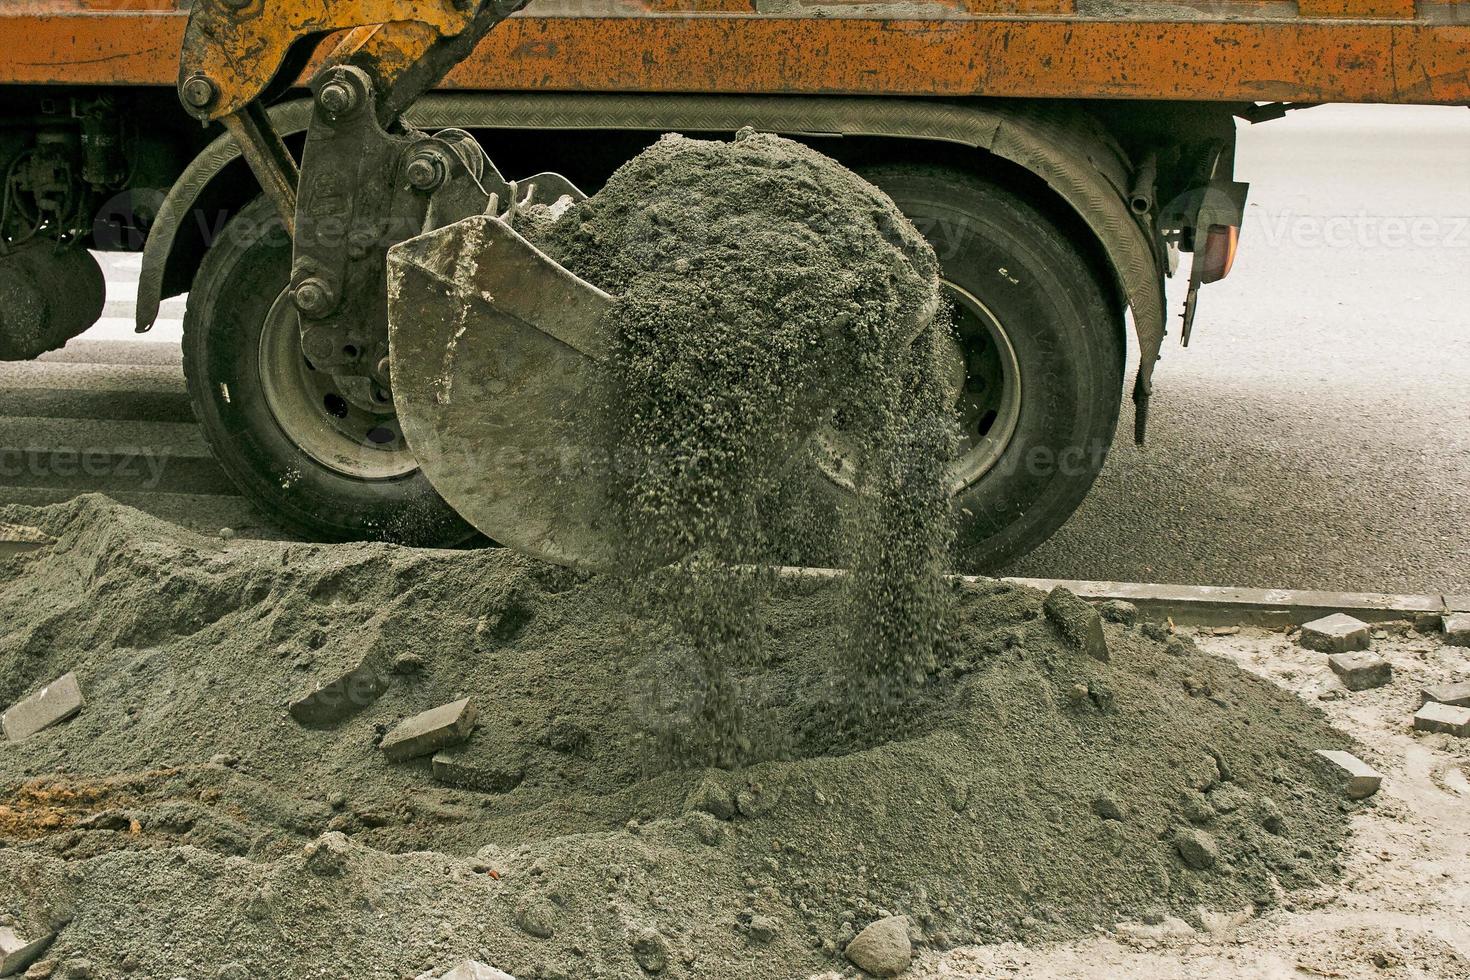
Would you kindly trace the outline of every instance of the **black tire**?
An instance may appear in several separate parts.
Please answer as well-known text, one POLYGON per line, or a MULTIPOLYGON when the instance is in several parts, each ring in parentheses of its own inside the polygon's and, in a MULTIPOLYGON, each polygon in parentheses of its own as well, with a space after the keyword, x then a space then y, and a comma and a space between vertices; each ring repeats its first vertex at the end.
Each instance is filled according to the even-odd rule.
POLYGON ((1083 252, 1036 206, 975 174, 945 167, 898 164, 866 168, 862 175, 889 194, 936 248, 946 281, 976 299, 997 321, 1014 355, 981 351, 974 331, 965 339, 968 383, 989 391, 976 372, 991 375, 1002 361, 1019 377, 1019 389, 997 397, 1009 435, 1002 443, 995 429, 999 414, 985 431, 982 397, 974 393, 976 431, 994 433, 985 452, 972 451, 974 468, 955 495, 960 519, 956 565, 972 572, 993 571, 1038 546, 1062 526, 1083 500, 1102 466, 1115 434, 1122 395, 1125 345, 1121 312, 1111 303, 1083 252))
MULTIPOLYGON (((315 439, 342 437, 345 451, 334 466, 322 461, 329 453, 311 454, 281 422, 269 399, 290 386, 291 371, 268 372, 262 365, 281 364, 280 347, 263 348, 263 337, 279 337, 279 300, 289 280, 292 247, 269 203, 262 198, 245 207, 227 226, 203 259, 187 304, 183 341, 184 366, 194 410, 219 462, 240 489, 273 522, 310 540, 388 540, 428 547, 455 547, 476 539, 476 532, 439 497, 400 442, 388 444, 394 454, 389 467, 385 448, 365 439, 352 446, 350 435, 322 428, 315 439)), ((396 430, 389 401, 383 425, 371 431, 393 434, 396 430)), ((298 385, 303 400, 316 393, 298 385)), ((313 432, 308 421, 300 431, 313 432)))

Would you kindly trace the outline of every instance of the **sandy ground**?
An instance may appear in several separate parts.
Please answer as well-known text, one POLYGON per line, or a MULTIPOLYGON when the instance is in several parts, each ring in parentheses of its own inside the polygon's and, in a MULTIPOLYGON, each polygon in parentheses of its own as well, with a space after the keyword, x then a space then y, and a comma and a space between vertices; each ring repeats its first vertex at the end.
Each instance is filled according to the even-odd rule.
MULTIPOLYGON (((1257 919, 1246 909, 1235 915, 1205 914, 1201 929, 1173 919, 1157 925, 1125 923, 1085 941, 1035 949, 1015 944, 955 949, 946 955, 927 954, 915 967, 916 978, 1048 977, 1055 978, 1133 977, 1148 980, 1304 977, 1470 978, 1470 739, 1413 733, 1410 718, 1419 706, 1421 687, 1470 677, 1470 650, 1440 645, 1437 636, 1404 635, 1376 637, 1373 645, 1394 667, 1394 681, 1386 687, 1319 702, 1334 723, 1362 743, 1361 756, 1385 776, 1374 804, 1355 816, 1345 878, 1340 886, 1287 897, 1281 908, 1257 919)), ((1283 634, 1248 628, 1231 637, 1198 636, 1200 647, 1223 655, 1307 699, 1314 699, 1334 679, 1323 654, 1303 649, 1283 634)))

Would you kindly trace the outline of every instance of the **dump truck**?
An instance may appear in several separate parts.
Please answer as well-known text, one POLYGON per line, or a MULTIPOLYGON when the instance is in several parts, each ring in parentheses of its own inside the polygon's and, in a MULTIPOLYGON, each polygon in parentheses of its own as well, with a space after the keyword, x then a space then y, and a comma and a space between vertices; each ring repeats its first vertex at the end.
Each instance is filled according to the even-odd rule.
MULTIPOLYGON (((516 274, 545 284, 519 297, 539 315, 597 305, 497 228, 495 215, 528 199, 574 199, 665 132, 728 137, 747 126, 805 141, 854 169, 892 197, 936 248, 955 319, 956 412, 964 429, 949 477, 961 524, 958 563, 974 571, 997 567, 1045 540, 1081 503, 1111 447, 1132 363, 1135 439, 1143 441, 1165 336, 1190 339, 1201 289, 1230 273, 1248 187, 1234 172, 1236 129, 1325 103, 1470 104, 1470 4, 1445 0, 902 0, 638 0, 491 2, 483 0, 9 0, 0 10, 0 359, 32 359, 82 333, 102 314, 105 284, 92 252, 142 252, 136 329, 150 330, 165 299, 187 293, 183 361, 195 414, 220 462, 246 496, 274 521, 312 539, 384 538, 449 547, 493 531, 443 469, 430 433, 448 423, 403 391, 390 347, 383 284, 390 247, 479 209, 516 274), (1164 282, 1177 274, 1189 282, 1182 310, 1168 310, 1164 282)), ((434 347, 395 324, 396 347, 434 347)))

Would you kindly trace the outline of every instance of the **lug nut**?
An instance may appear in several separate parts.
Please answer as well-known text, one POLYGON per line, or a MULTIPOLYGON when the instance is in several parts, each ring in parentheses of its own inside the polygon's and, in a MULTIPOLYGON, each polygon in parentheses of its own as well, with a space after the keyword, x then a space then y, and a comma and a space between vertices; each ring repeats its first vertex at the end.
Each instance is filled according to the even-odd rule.
POLYGON ((358 95, 353 86, 341 80, 332 80, 323 85, 317 94, 317 102, 324 113, 333 118, 341 117, 353 111, 357 107, 358 95))
POLYGON ((441 186, 447 175, 447 169, 444 161, 438 153, 431 151, 422 151, 414 156, 407 165, 406 174, 409 185, 415 190, 422 192, 431 192, 441 186))
POLYGON ((309 317, 320 317, 331 311, 334 304, 331 292, 326 283, 320 279, 314 277, 303 280, 292 292, 292 300, 299 312, 309 317))
POLYGON ((187 79, 182 87, 181 93, 183 100, 188 107, 197 110, 203 110, 209 108, 216 100, 218 96, 218 90, 214 83, 207 77, 201 74, 196 74, 187 79))

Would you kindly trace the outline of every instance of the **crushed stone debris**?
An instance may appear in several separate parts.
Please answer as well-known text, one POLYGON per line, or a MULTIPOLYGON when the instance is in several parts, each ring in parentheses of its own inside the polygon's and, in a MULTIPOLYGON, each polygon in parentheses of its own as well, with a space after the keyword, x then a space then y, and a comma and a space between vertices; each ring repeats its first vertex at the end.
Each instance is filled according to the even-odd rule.
POLYGON ((453 553, 368 544, 325 546, 201 537, 93 495, 53 507, 0 510, 55 536, 54 547, 0 561, 0 700, 11 700, 71 668, 91 697, 76 719, 0 749, 0 908, 30 937, 64 916, 51 956, 90 959, 98 975, 200 976, 236 962, 256 977, 292 973, 400 980, 471 958, 514 976, 640 978, 662 961, 661 976, 723 980, 839 971, 858 928, 895 914, 907 917, 919 949, 1073 935, 1154 910, 1187 918, 1195 907, 1273 907, 1282 889, 1313 888, 1338 875, 1347 819, 1339 786, 1317 770, 1316 748, 1352 749, 1315 708, 1218 658, 1106 623, 1111 662, 1076 656, 1042 612, 1042 593, 985 580, 953 591, 954 614, 907 711, 881 731, 843 732, 821 726, 848 599, 832 580, 780 580, 766 599, 763 657, 732 670, 752 699, 752 744, 778 747, 737 769, 675 767, 656 749, 660 731, 689 722, 679 697, 654 696, 682 674, 648 621, 626 609, 620 586, 495 550, 453 553), (495 717, 459 749, 467 760, 521 765, 524 779, 506 792, 477 792, 437 783, 428 757, 392 764, 376 746, 403 717, 469 696, 495 717), (382 696, 330 729, 300 728, 283 709, 300 685, 295 655, 329 650, 419 654, 424 669, 393 677, 382 696), (1174 844, 1180 831, 1212 837, 1218 860, 1189 862, 1174 844), (503 635, 475 629, 515 606, 518 628, 503 635), (1183 677, 1207 681, 1217 701, 1188 697, 1183 677))

